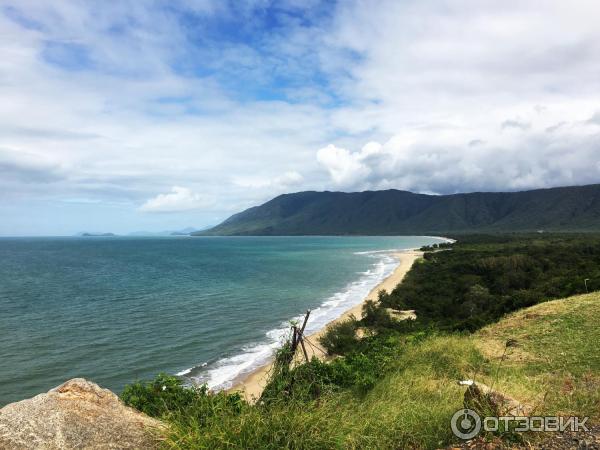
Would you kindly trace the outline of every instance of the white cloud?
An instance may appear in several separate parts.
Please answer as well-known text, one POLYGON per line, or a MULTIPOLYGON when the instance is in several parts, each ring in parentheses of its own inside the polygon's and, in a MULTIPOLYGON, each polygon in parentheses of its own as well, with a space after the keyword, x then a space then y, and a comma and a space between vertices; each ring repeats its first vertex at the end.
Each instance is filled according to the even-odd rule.
POLYGON ((282 176, 275 178, 275 183, 285 186, 288 186, 300 184, 304 179, 302 175, 295 171, 287 171, 282 176))
POLYGON ((153 198, 146 201, 138 210, 142 212, 175 212, 188 211, 207 207, 213 204, 214 200, 210 198, 193 192, 189 189, 184 187, 174 186, 169 193, 164 194, 160 194, 153 198))
POLYGON ((475 0, 419 2, 383 0, 375 8, 362 1, 343 3, 327 41, 330 45, 355 54, 355 62, 341 60, 338 69, 347 71, 349 77, 334 85, 353 102, 333 111, 332 122, 344 131, 344 136, 318 151, 316 160, 339 189, 351 190, 389 188, 438 193, 509 190, 600 182, 600 174, 594 162, 600 152, 600 136, 595 126, 600 96, 600 31, 592 17, 600 15, 600 3, 581 0, 572 9, 559 1, 547 1, 542 12, 535 1, 510 1, 497 4, 475 0), (373 139, 381 143, 374 157, 361 144, 373 139))
POLYGON ((586 122, 564 123, 548 132, 548 127, 556 122, 555 116, 541 117, 534 121, 531 115, 532 126, 524 129, 519 127, 520 133, 507 135, 492 121, 485 127, 485 122, 472 126, 438 128, 435 133, 425 130, 397 134, 383 144, 371 142, 358 151, 351 151, 331 145, 317 152, 317 160, 329 172, 331 179, 338 187, 349 190, 399 188, 419 192, 448 193, 469 191, 495 191, 520 190, 555 186, 594 183, 600 179, 599 166, 590 163, 596 160, 599 152, 600 133, 586 122))
POLYGON ((529 129, 531 126, 531 124, 526 122, 521 121, 517 119, 508 119, 510 120, 505 120, 501 125, 502 130, 511 128, 516 129, 518 129, 523 131, 529 129))
MULTIPOLYGON (((109 230, 137 217, 135 227, 165 229, 174 215, 134 214, 140 204, 156 194, 156 186, 183 185, 216 201, 193 211, 184 225, 202 226, 283 192, 316 189, 404 188, 422 192, 502 190, 600 181, 596 160, 599 153, 600 69, 600 3, 594 0, 548 0, 541 9, 537 0, 480 1, 354 0, 335 2, 287 2, 297 8, 287 17, 277 3, 277 17, 285 17, 285 26, 260 28, 271 0, 262 0, 241 6, 213 0, 102 3, 30 0, 0 0, 0 149, 0 216, 0 234, 30 223, 47 224, 46 217, 65 212, 65 199, 90 199, 109 230), (237 36, 218 36, 221 23, 245 27, 237 36), (26 205, 44 203, 48 216, 33 217, 37 210, 26 205), (253 39, 236 41, 242 35, 253 39)), ((79 220, 67 233, 87 228, 88 213, 69 202, 71 215, 79 220)))
POLYGON ((600 125, 600 111, 596 111, 593 116, 588 119, 587 123, 590 124, 600 125))
POLYGON ((343 148, 339 148, 331 144, 317 151, 317 159, 328 171, 334 183, 343 186, 350 186, 356 183, 363 178, 367 177, 371 171, 364 161, 368 155, 364 151, 352 153, 343 148))
POLYGON ((304 181, 304 177, 299 173, 295 171, 287 171, 279 176, 272 178, 253 176, 237 176, 232 178, 235 185, 245 188, 258 189, 262 189, 269 188, 274 195, 278 191, 296 187, 304 181))
POLYGON ((58 163, 51 158, 32 154, 21 151, 4 149, 0 148, 0 177, 0 186, 8 181, 15 183, 31 184, 40 183, 44 184, 58 181, 64 179, 66 175, 64 168, 58 163))

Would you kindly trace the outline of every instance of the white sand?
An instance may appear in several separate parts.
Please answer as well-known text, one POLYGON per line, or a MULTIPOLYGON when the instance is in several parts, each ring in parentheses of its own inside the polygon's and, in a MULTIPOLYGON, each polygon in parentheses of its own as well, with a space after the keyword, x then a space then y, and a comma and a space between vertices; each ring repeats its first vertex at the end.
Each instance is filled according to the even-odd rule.
MULTIPOLYGON (((364 303, 368 300, 377 300, 378 293, 381 289, 390 292, 401 282, 416 260, 422 256, 422 252, 411 250, 400 252, 393 254, 398 259, 399 264, 392 274, 371 290, 363 302, 346 311, 339 317, 330 322, 324 327, 318 331, 308 336, 308 340, 314 345, 307 345, 306 348, 309 359, 315 356, 321 359, 326 359, 325 353, 320 346, 318 341, 320 336, 324 334, 328 325, 348 319, 352 315, 359 319, 362 317, 362 308, 364 303)), ((247 401, 254 402, 260 395, 266 384, 272 367, 272 363, 268 363, 262 366, 234 381, 234 386, 227 391, 232 392, 242 392, 247 401)), ((303 358, 301 349, 296 356, 303 358)))

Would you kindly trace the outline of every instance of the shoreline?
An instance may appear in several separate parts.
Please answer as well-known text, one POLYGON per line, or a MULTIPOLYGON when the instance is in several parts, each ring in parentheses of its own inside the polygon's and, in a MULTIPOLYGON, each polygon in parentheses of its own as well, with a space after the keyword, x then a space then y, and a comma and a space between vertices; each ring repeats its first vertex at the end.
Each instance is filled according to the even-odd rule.
MULTIPOLYGON (((308 345, 306 349, 308 354, 309 359, 315 356, 322 360, 328 359, 325 354, 318 341, 320 337, 324 334, 328 326, 346 320, 352 315, 358 319, 362 318, 362 308, 366 301, 371 300, 377 300, 379 290, 383 290, 390 292, 401 282, 416 260, 422 256, 423 252, 416 249, 401 250, 403 251, 389 252, 399 261, 393 272, 373 288, 361 302, 345 311, 338 317, 330 321, 318 330, 306 336, 312 345, 308 345)), ((255 402, 260 396, 268 380, 272 365, 271 360, 263 365, 247 373, 241 375, 232 381, 232 386, 224 390, 229 393, 238 392, 250 403, 255 402)))

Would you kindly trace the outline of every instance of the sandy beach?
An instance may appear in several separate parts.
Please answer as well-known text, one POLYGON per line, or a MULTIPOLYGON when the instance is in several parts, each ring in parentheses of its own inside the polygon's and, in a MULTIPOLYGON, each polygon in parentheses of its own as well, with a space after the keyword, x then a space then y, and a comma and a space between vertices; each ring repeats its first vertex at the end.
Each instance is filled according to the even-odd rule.
MULTIPOLYGON (((327 325, 318 331, 308 335, 308 340, 314 345, 308 345, 306 349, 310 359, 315 356, 321 359, 326 359, 325 353, 319 345, 319 338, 330 324, 342 321, 347 319, 352 315, 360 319, 362 316, 362 308, 364 303, 368 300, 377 300, 377 295, 380 290, 391 292, 399 282, 400 283, 415 261, 422 256, 422 252, 414 250, 405 251, 394 253, 394 257, 398 259, 398 265, 393 273, 371 290, 361 303, 344 312, 342 315, 328 323, 327 325)), ((247 374, 235 381, 229 392, 241 392, 248 402, 254 402, 260 395, 266 384, 271 368, 272 364, 266 364, 247 374)))

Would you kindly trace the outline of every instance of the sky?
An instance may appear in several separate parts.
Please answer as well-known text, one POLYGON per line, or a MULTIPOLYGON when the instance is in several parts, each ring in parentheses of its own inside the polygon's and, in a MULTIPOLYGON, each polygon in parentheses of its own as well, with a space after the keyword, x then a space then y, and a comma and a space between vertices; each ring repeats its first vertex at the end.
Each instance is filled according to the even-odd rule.
POLYGON ((214 226, 230 215, 284 193, 311 190, 355 191, 393 188, 433 194, 479 191, 506 191, 600 183, 600 1, 506 0, 501 2, 481 0, 345 0, 340 2, 309 0, 123 0, 118 2, 65 0, 0 0, 0 235, 69 235, 84 231, 121 233, 214 226))

